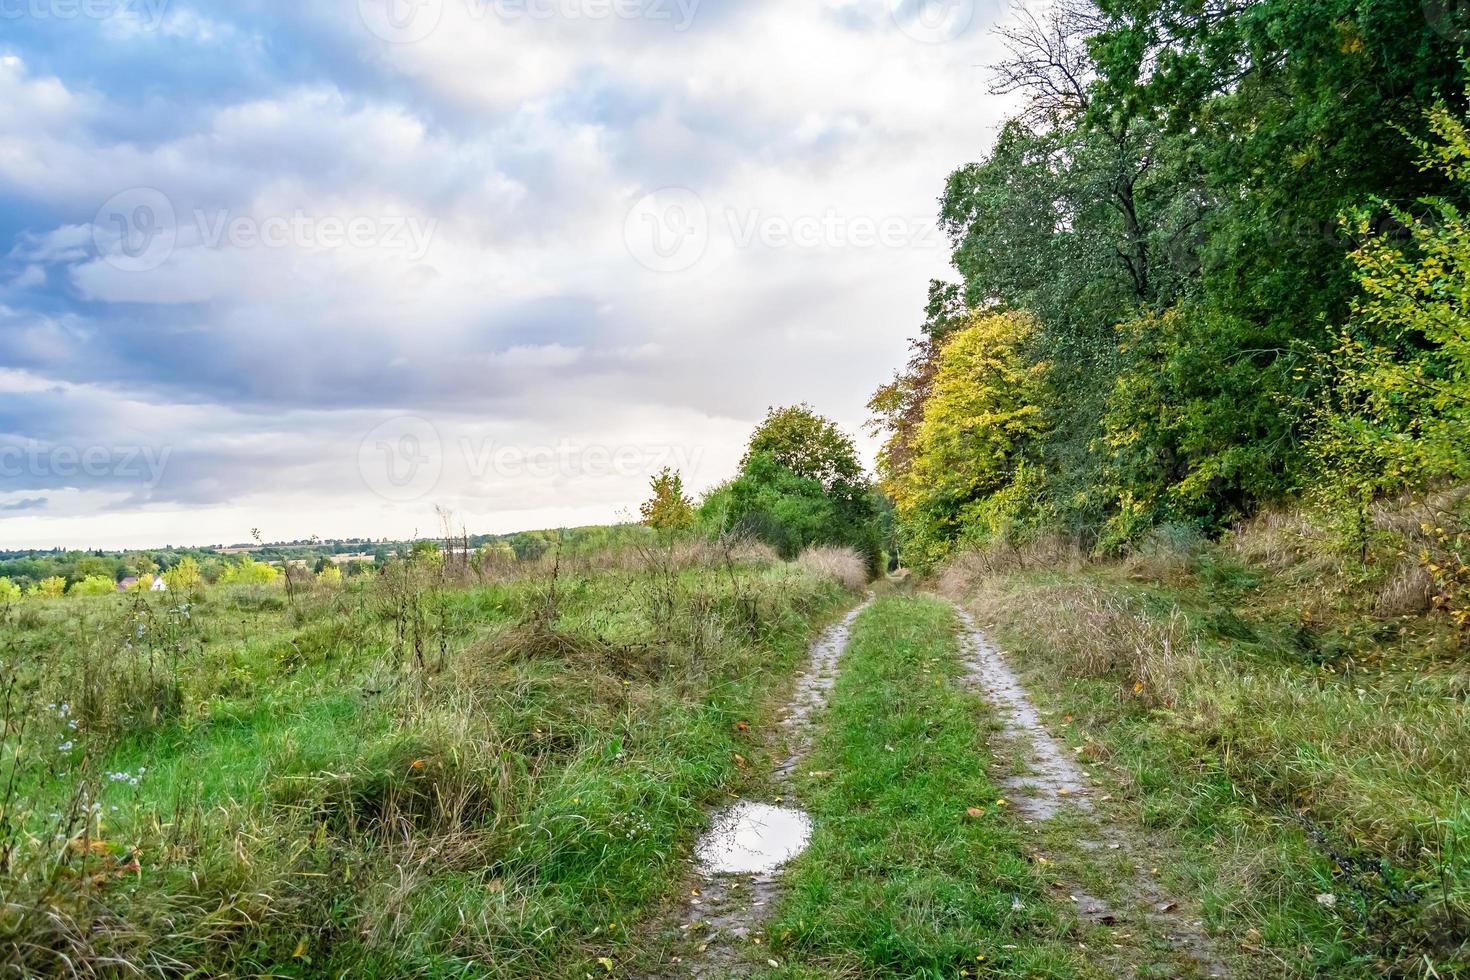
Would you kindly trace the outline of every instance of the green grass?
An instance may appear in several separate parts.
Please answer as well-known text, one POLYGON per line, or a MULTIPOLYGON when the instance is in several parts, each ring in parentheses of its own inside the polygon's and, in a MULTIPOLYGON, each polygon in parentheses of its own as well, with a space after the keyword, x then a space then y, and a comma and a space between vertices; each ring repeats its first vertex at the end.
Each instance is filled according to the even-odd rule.
POLYGON ((1463 662, 1447 623, 1424 615, 1382 618, 1373 613, 1385 575, 1338 559, 1313 542, 1281 543, 1279 531, 1266 527, 1174 560, 1095 565, 1067 572, 1042 568, 981 577, 963 591, 985 623, 991 623, 1036 697, 1078 745, 1091 743, 1104 763, 1096 770, 1111 786, 1114 819, 1140 823, 1155 836, 1162 875, 1170 886, 1202 902, 1207 923, 1253 957, 1261 974, 1299 976, 1461 975, 1470 969, 1470 836, 1470 719, 1463 662))
POLYGON ((895 594, 880 598, 858 619, 814 753, 803 768, 803 798, 816 823, 811 847, 787 873, 789 892, 769 930, 785 976, 1090 976, 1076 945, 1074 912, 1051 905, 1045 894, 1046 883, 1026 857, 1022 840, 997 802, 1001 795, 986 774, 989 715, 985 704, 961 686, 953 610, 938 600, 895 594), (977 820, 966 816, 971 807, 984 811, 977 820))
POLYGON ((766 721, 773 693, 795 669, 816 626, 852 599, 831 580, 786 565, 661 567, 651 565, 564 573, 558 582, 529 578, 483 587, 448 586, 427 573, 311 593, 289 606, 280 591, 208 589, 185 617, 174 598, 150 596, 28 603, 11 611, 3 638, 6 738, 0 762, 0 834, 12 860, 0 876, 0 960, 7 975, 54 976, 67 958, 81 974, 112 975, 124 963, 149 972, 185 975, 362 976, 582 976, 633 955, 630 925, 654 908, 684 871, 684 855, 712 800, 746 777, 735 766, 736 720, 766 721))

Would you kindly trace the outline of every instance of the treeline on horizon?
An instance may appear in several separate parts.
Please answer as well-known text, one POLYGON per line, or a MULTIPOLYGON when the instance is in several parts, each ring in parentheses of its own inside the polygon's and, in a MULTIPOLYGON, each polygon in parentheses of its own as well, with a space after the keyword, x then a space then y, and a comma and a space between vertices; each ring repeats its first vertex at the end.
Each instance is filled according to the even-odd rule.
MULTIPOLYGON (((103 578, 118 582, 129 577, 157 576, 178 568, 186 559, 193 562, 202 581, 213 584, 226 578, 231 569, 248 564, 303 563, 316 572, 334 563, 333 556, 362 553, 372 557, 340 563, 342 572, 349 576, 371 572, 394 557, 409 554, 426 539, 422 538, 398 541, 383 539, 349 539, 261 544, 239 554, 217 548, 176 548, 117 550, 20 550, 0 552, 0 579, 23 591, 31 591, 45 581, 63 580, 67 589, 87 580, 103 578)), ((532 530, 502 534, 455 534, 446 546, 515 560, 534 561, 558 546, 569 553, 594 551, 622 542, 632 532, 624 525, 532 530)))
MULTIPOLYGON (((1063 534, 1103 553, 1124 550, 1162 527, 1213 535, 1268 506, 1302 500, 1317 504, 1347 539, 1366 545, 1372 502, 1404 491, 1455 487, 1470 478, 1470 229, 1461 213, 1470 185, 1463 41, 1470 33, 1462 8, 1378 0, 1098 0, 1063 0, 1041 17, 1021 11, 1002 33, 1009 53, 994 71, 992 91, 1021 97, 988 156, 951 174, 940 202, 961 283, 932 282, 926 318, 907 367, 872 397, 873 431, 883 438, 878 482, 895 503, 906 558, 920 566, 938 562, 959 546, 1063 534)), ((1440 533, 1458 548, 1463 524, 1440 533)))

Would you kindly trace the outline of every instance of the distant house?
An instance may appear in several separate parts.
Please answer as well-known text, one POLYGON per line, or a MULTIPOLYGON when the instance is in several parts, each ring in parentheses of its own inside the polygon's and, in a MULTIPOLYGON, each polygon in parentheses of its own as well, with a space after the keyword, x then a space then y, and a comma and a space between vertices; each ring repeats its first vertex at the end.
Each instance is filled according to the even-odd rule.
POLYGON ((117 585, 117 591, 122 592, 131 590, 136 587, 139 580, 136 576, 129 576, 121 580, 117 585))
POLYGON ((162 576, 156 576, 153 580, 150 586, 150 591, 157 592, 164 592, 168 591, 168 587, 162 576))

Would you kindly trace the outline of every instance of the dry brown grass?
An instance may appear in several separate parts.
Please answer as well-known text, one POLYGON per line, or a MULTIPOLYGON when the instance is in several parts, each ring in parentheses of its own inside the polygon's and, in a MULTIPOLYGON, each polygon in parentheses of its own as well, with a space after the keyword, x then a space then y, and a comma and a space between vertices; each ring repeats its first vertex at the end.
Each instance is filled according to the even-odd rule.
POLYGON ((1088 563, 1089 557, 1077 541, 1058 535, 1052 535, 1023 544, 1001 543, 962 552, 953 557, 939 573, 939 590, 948 596, 958 596, 970 592, 978 583, 991 576, 1030 569, 1048 568, 1076 572, 1088 563))
POLYGON ((826 546, 809 547, 800 554, 795 563, 799 567, 815 574, 836 580, 851 591, 861 591, 868 583, 867 565, 855 549, 826 546))
POLYGON ((1399 562, 1378 594, 1373 615, 1383 618, 1418 615, 1428 612, 1432 607, 1435 584, 1433 577, 1418 559, 1406 557, 1399 562))
POLYGON ((1225 542, 1237 557, 1255 566, 1274 571, 1301 566, 1306 563, 1319 560, 1326 549, 1328 534, 1302 509, 1279 509, 1264 512, 1236 526, 1225 542))
POLYGON ((971 596, 971 605, 983 618, 1029 624, 1027 628, 1046 638, 1049 647, 1065 658, 1068 672, 1080 677, 1117 679, 1119 700, 1137 702, 1146 706, 1174 708, 1201 677, 1199 649, 1182 614, 1176 610, 1166 617, 1147 616, 1137 601, 1094 586, 1068 585, 1040 587, 1019 592, 984 589, 971 596))
POLYGON ((1375 529, 1395 532, 1411 542, 1426 540, 1425 526, 1433 527, 1458 523, 1462 518, 1463 505, 1470 496, 1470 487, 1452 487, 1419 494, 1411 494, 1375 503, 1371 510, 1371 519, 1375 529))

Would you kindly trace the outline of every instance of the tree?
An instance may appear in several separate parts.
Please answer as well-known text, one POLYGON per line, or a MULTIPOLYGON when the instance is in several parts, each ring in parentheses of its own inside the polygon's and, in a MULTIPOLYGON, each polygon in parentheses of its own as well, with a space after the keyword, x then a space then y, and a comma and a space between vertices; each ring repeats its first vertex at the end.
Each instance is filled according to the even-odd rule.
POLYGON ((781 408, 772 408, 752 435, 742 462, 742 468, 758 455, 766 455, 777 465, 800 477, 817 481, 825 490, 842 496, 866 487, 866 479, 852 440, 831 421, 817 414, 806 404, 781 408))
POLYGON ((325 587, 332 588, 342 585, 343 575, 341 569, 334 563, 318 571, 316 577, 317 583, 325 587))
POLYGON ((76 582, 92 577, 106 577, 116 582, 124 569, 123 563, 119 559, 105 557, 101 555, 86 555, 79 559, 73 567, 71 574, 72 581, 76 582))
POLYGON ((643 523, 656 531, 670 533, 686 530, 695 523, 694 503, 684 494, 681 473, 666 467, 651 479, 652 497, 641 505, 640 510, 643 523))
POLYGON ((985 518, 991 499, 1014 483, 1046 428, 1042 407, 1049 365, 1031 361, 1025 352, 1038 327, 1034 318, 1024 313, 975 313, 966 327, 950 335, 939 352, 931 393, 925 402, 909 467, 892 481, 895 502, 911 557, 916 564, 933 563, 963 534, 981 535, 1002 530, 985 518))
POLYGON ((247 556, 243 556, 238 560, 226 565, 220 580, 225 585, 269 585, 278 581, 281 575, 280 570, 269 564, 257 561, 247 556))
POLYGON ((724 530, 740 530, 764 540, 789 559, 811 544, 851 546, 860 552, 876 575, 880 562, 878 516, 869 483, 851 438, 807 405, 772 409, 751 437, 738 477, 708 494, 698 513, 704 522, 724 530))
POLYGON ((68 595, 79 596, 96 596, 111 595, 116 592, 116 582, 110 577, 99 575, 91 575, 71 585, 68 595))
MULTIPOLYGON (((1352 323, 1340 333, 1335 350, 1320 358, 1322 387, 1328 396, 1305 403, 1303 414, 1313 430, 1309 448, 1315 468, 1313 494, 1346 532, 1353 548, 1366 558, 1372 526, 1370 508, 1378 496, 1470 481, 1470 395, 1470 217, 1449 199, 1431 198, 1420 202, 1420 212, 1389 204, 1357 213, 1350 222, 1363 243, 1350 255, 1362 293, 1352 323), (1397 231, 1391 235, 1377 230, 1385 213, 1397 231)), ((1455 185, 1470 187, 1470 135, 1464 119, 1441 101, 1426 113, 1432 140, 1412 140, 1423 168, 1439 172, 1455 185)), ((1434 531, 1446 553, 1420 556, 1446 596, 1464 593, 1470 577, 1462 554, 1470 553, 1470 536, 1438 525, 1451 525, 1451 514, 1436 511, 1434 531)), ((1470 623, 1462 602, 1453 611, 1470 623)))
POLYGON ((923 406, 931 392, 939 346, 948 336, 968 322, 968 312, 958 285, 931 279, 926 314, 921 337, 910 342, 911 357, 907 367, 875 392, 867 406, 872 415, 867 425, 869 433, 884 440, 876 461, 880 487, 891 496, 895 491, 897 478, 907 470, 915 448, 915 440, 923 414, 923 406))
POLYGON ((201 587, 203 583, 203 575, 197 562, 192 556, 184 556, 178 563, 163 574, 163 578, 169 590, 176 593, 187 593, 201 587))
POLYGON ((9 603, 19 600, 23 594, 22 589, 9 578, 0 577, 0 603, 9 603))
POLYGON ((66 591, 66 579, 61 576, 52 576, 41 579, 33 588, 32 594, 38 597, 47 598, 58 598, 64 595, 66 591))

